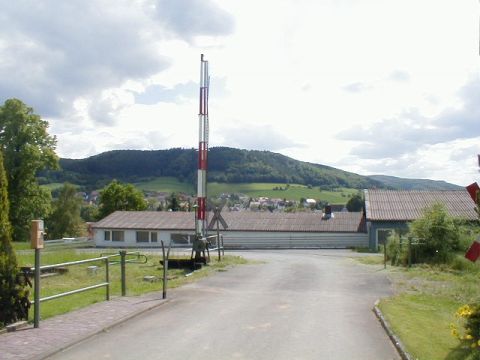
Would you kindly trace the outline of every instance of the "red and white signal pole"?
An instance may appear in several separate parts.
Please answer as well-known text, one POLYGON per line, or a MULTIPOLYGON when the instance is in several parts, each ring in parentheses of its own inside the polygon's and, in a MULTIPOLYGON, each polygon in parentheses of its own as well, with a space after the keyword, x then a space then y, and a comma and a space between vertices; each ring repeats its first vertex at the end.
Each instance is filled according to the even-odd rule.
POLYGON ((197 198, 196 231, 196 238, 205 239, 207 235, 207 214, 206 210, 207 192, 207 163, 209 126, 208 121, 208 104, 209 84, 208 61, 204 60, 204 54, 201 55, 200 80, 200 91, 199 114, 199 139, 198 162, 197 198))

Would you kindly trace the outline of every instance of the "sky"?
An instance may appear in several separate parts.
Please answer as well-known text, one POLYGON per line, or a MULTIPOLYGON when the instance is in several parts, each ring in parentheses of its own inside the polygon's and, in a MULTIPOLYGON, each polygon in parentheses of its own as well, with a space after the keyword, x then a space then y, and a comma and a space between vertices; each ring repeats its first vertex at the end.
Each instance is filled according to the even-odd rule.
POLYGON ((476 155, 480 153, 480 101, 479 0, 172 0, 29 0, 0 0, 0 102, 18 97, 50 124, 49 133, 58 137, 57 152, 60 157, 81 158, 116 149, 166 149, 174 147, 192 148, 198 145, 198 97, 200 54, 205 54, 210 70, 210 145, 273 151, 304 161, 327 165, 364 175, 381 174, 401 177, 443 180, 463 186, 480 180, 476 155))

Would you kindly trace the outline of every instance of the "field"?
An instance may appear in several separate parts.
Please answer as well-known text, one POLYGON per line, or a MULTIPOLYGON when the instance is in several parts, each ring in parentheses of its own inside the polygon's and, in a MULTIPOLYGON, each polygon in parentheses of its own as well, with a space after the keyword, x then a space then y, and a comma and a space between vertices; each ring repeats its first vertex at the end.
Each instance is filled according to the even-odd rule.
POLYGON ((194 194, 195 190, 192 184, 185 182, 181 182, 177 179, 173 177, 159 177, 149 181, 136 183, 133 185, 142 190, 149 191, 169 192, 167 193, 177 192, 175 193, 182 192, 188 194, 194 194))
POLYGON ((62 183, 51 183, 42 185, 41 186, 50 190, 51 191, 61 188, 64 184, 62 183))
MULTIPOLYGON (((416 359, 426 360, 447 359, 454 360, 471 359, 469 351, 462 348, 460 342, 451 335, 450 324, 456 323, 455 311, 462 305, 480 301, 480 289, 478 285, 478 280, 480 273, 480 265, 470 263, 461 256, 457 257, 451 266, 441 265, 436 266, 422 265, 415 266, 410 269, 398 267, 387 267, 388 276, 392 282, 395 295, 389 298, 381 300, 379 307, 395 333, 401 340, 410 354, 416 359)), ((374 262, 370 257, 361 262, 372 264, 383 271, 383 256, 379 255, 374 262)))
MULTIPOLYGON (((304 185, 292 184, 287 188, 284 183, 221 183, 213 182, 208 184, 208 192, 209 196, 216 197, 223 193, 240 193, 250 197, 261 197, 278 198, 297 201, 301 198, 311 198, 335 204, 344 204, 348 201, 349 197, 356 193, 357 189, 344 188, 340 188, 335 191, 327 191, 321 190, 317 187, 310 188, 304 185), (274 190, 276 188, 283 190, 274 190)), ((195 190, 191 184, 179 182, 176 178, 162 177, 151 181, 145 182, 141 182, 134 184, 137 188, 144 190, 168 192, 183 192, 189 194, 194 194, 195 190)))
MULTIPOLYGON (((41 278, 41 298, 63 292, 97 284, 105 281, 105 264, 103 260, 95 263, 80 264, 67 267, 68 272, 62 275, 41 278), (95 274, 89 273, 87 267, 93 265, 99 266, 95 274)), ((138 295, 149 292, 162 290, 162 281, 148 282, 143 281, 143 276, 152 275, 161 280, 163 273, 163 269, 159 262, 161 258, 160 253, 147 254, 148 261, 144 263, 126 263, 126 282, 127 296, 138 295)), ((41 319, 61 314, 105 300, 105 288, 97 289, 41 303, 41 319)), ((217 258, 214 254, 208 266, 196 271, 189 276, 185 276, 191 270, 168 269, 168 288, 174 288, 212 274, 217 271, 221 271, 227 267, 247 263, 244 259, 237 256, 227 256, 219 263, 217 258)), ((41 265, 53 264, 95 258, 101 255, 101 250, 85 252, 81 250, 69 249, 63 250, 44 250, 41 254, 41 265)), ((121 296, 120 264, 110 264, 110 296, 121 296)), ((17 259, 20 266, 34 266, 34 251, 17 251, 17 259)), ((115 253, 115 250, 104 250, 103 253, 115 253)), ((33 317, 33 307, 30 312, 30 321, 33 317)), ((16 249, 24 247, 15 245, 16 249)), ((33 289, 30 293, 33 297, 33 289)))

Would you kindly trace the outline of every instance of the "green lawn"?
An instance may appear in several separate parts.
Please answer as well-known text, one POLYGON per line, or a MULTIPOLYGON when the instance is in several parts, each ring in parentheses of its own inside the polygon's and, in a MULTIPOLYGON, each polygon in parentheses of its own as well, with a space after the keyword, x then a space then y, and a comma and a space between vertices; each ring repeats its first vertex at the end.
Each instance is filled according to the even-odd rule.
MULTIPOLYGON (((479 264, 472 264, 460 256, 455 261, 453 267, 444 265, 436 266, 418 265, 410 269, 404 268, 387 266, 387 273, 392 282, 395 295, 391 297, 380 301, 379 307, 394 331, 404 344, 407 350, 415 359, 426 360, 436 360, 443 359, 456 360, 471 359, 469 352, 461 348, 459 341, 451 335, 450 324, 455 323, 456 319, 454 314, 459 307, 465 304, 480 301, 480 288, 479 284, 480 268, 479 264)), ((360 261, 365 264, 372 264, 379 269, 383 268, 383 257, 380 253, 377 257, 369 257, 361 258, 360 261)))
MULTIPOLYGON (((207 189, 209 196, 216 197, 223 193, 240 193, 250 197, 261 197, 278 198, 297 201, 301 198, 311 198, 328 202, 334 204, 345 204, 351 196, 359 190, 347 188, 340 188, 335 191, 320 191, 318 187, 309 188, 305 185, 291 184, 287 189, 284 183, 226 183, 210 182, 207 189), (275 188, 281 188, 285 190, 272 190, 275 188)), ((143 190, 169 192, 183 192, 189 194, 194 194, 195 190, 193 184, 183 183, 172 177, 159 177, 154 180, 136 183, 135 186, 143 190)))
MULTIPOLYGON (((49 296, 63 292, 97 284, 105 281, 105 271, 104 260, 97 263, 91 263, 69 266, 67 274, 41 278, 41 297, 49 296), (86 267, 95 265, 100 266, 96 274, 89 273, 86 267)), ((161 255, 148 255, 148 262, 144 264, 136 264, 130 263, 126 265, 127 295, 132 296, 154 291, 161 291, 163 285, 161 280, 163 275, 163 269, 159 262, 161 255), (155 275, 160 281, 152 282, 144 282, 143 277, 147 275, 155 275)), ((85 292, 41 303, 41 318, 43 319, 77 309, 98 302, 105 300, 105 288, 85 292)), ((190 276, 185 276, 189 271, 174 269, 168 271, 169 280, 168 287, 174 288, 212 274, 217 271, 221 271, 226 267, 234 265, 245 264, 247 261, 240 257, 234 256, 227 256, 219 263, 216 256, 212 255, 210 264, 195 272, 190 276)), ((102 251, 87 253, 82 253, 72 249, 57 251, 42 251, 41 256, 42 265, 52 264, 94 258, 99 256, 102 251)), ((121 296, 120 265, 116 265, 110 265, 110 279, 111 285, 110 292, 111 296, 121 296)), ((17 254, 19 266, 34 266, 34 251, 22 252, 17 254)), ((104 250, 104 253, 114 253, 110 250, 104 250)), ((30 317, 33 318, 33 308, 30 312, 30 317)))

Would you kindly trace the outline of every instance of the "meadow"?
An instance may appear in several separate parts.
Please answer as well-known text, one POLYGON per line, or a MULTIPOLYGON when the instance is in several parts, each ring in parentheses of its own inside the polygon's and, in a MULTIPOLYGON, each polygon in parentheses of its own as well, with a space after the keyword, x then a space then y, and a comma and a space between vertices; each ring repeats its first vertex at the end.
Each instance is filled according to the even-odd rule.
MULTIPOLYGON (((209 196, 216 197, 224 193, 230 193, 243 194, 251 198, 261 197, 278 198, 297 201, 301 198, 311 198, 335 204, 345 204, 351 196, 357 192, 357 189, 345 188, 339 188, 332 191, 321 190, 317 187, 313 187, 297 184, 290 184, 287 188, 286 184, 280 183, 226 183, 210 182, 207 189, 209 196)), ((145 191, 178 192, 182 192, 193 195, 196 192, 192 184, 180 182, 175 178, 169 177, 161 177, 150 181, 135 183, 134 185, 138 188, 145 191)))

